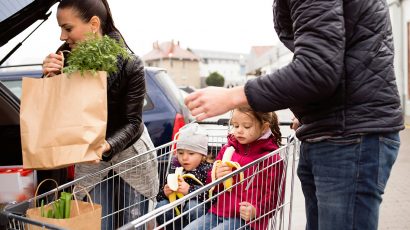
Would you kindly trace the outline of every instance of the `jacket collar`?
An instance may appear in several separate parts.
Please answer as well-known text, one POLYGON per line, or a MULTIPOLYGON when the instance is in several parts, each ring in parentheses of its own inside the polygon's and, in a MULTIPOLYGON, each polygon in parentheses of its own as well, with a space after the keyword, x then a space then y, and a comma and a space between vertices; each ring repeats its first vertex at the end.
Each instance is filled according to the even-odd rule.
POLYGON ((266 152, 270 152, 277 149, 278 147, 276 143, 275 138, 272 133, 273 132, 268 132, 263 135, 257 140, 249 144, 244 145, 240 143, 239 142, 234 136, 233 134, 229 134, 227 138, 228 138, 228 146, 233 146, 237 152, 241 153, 241 154, 245 153, 252 154, 265 154, 266 152))

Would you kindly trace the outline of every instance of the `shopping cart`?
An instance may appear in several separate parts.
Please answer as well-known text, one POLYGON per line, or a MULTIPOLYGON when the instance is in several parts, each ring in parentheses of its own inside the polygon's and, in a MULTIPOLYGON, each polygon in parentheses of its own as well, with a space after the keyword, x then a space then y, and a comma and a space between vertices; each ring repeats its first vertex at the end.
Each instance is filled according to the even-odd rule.
MULTIPOLYGON (((215 216, 210 219, 205 219, 205 215, 209 210, 211 206, 217 203, 219 198, 227 206, 242 201, 264 199, 256 208, 258 213, 253 219, 233 228, 238 229, 291 229, 292 217, 292 207, 294 183, 296 164, 299 152, 299 141, 293 136, 284 138, 285 145, 280 148, 237 170, 204 186, 200 189, 177 200, 167 205, 160 207, 149 213, 121 227, 120 230, 133 229, 143 227, 150 229, 181 229, 185 227, 193 227, 188 223, 192 223, 194 219, 202 219, 203 222, 209 222, 217 221, 215 216), (227 193, 243 192, 247 190, 247 195, 241 197, 242 200, 229 200, 223 196, 227 193), (222 187, 223 181, 230 178, 235 178, 234 184, 229 188, 222 187), (254 193, 253 186, 266 186, 258 193, 254 193), (199 201, 198 196, 207 197, 203 202, 199 201), (278 177, 277 180, 269 177, 272 173, 278 177), (192 199, 199 204, 192 206, 190 200, 192 199), (242 172, 245 176, 244 181, 239 179, 242 172), (178 215, 175 209, 184 210, 178 215), (158 224, 157 219, 161 219, 162 224, 158 224), (208 193, 211 189, 214 191, 212 195, 208 193)), ((209 142, 209 146, 218 151, 222 145, 226 143, 226 135, 219 136, 210 136, 209 142)), ((206 129, 217 131, 224 130, 221 126, 221 123, 212 123, 205 123, 211 126, 206 129)), ((203 229, 194 224, 193 228, 203 229)), ((290 122, 280 124, 289 126, 290 122)), ((232 230, 232 225, 227 227, 232 230)), ((225 133, 228 133, 225 126, 225 133)))
MULTIPOLYGON (((103 214, 102 217, 102 222, 107 221, 107 229, 114 229, 153 210, 156 200, 156 194, 160 187, 160 181, 165 181, 166 174, 161 172, 166 172, 172 155, 174 141, 153 149, 96 172, 89 174, 36 197, 19 203, 7 205, 0 214, 0 229, 30 229, 27 224, 34 226, 44 227, 44 229, 62 229, 58 227, 30 219, 25 216, 27 209, 40 206, 39 201, 43 200, 44 205, 52 203, 56 191, 61 192, 72 192, 75 185, 80 185, 88 190, 94 201, 97 200, 113 206, 115 211, 103 214), (130 189, 121 183, 122 178, 128 178, 136 175, 141 177, 136 179, 143 181, 139 184, 144 184, 146 188, 155 187, 156 191, 155 193, 137 190, 138 194, 130 193, 130 189), (100 192, 105 187, 112 189, 110 196, 100 192), (119 199, 129 194, 133 199, 119 199), (147 170, 150 170, 154 176, 147 177, 147 170), (118 196, 120 192, 124 196, 118 196)), ((74 194, 77 198, 82 199, 86 196, 82 190, 74 194)))
MULTIPOLYGON (((293 138, 287 138, 286 144, 279 149, 226 176, 206 185, 199 190, 158 209, 154 209, 156 202, 156 194, 141 196, 131 202, 126 202, 117 198, 106 196, 97 193, 92 190, 106 182, 113 183, 114 194, 125 192, 118 186, 120 178, 130 174, 137 175, 144 175, 147 168, 156 168, 158 184, 152 183, 152 178, 146 178, 146 183, 161 188, 166 178, 174 153, 176 140, 94 173, 84 176, 37 197, 37 201, 44 200, 45 204, 53 202, 54 193, 65 191, 71 192, 74 186, 81 185, 87 188, 93 197, 99 200, 105 200, 116 207, 115 211, 102 215, 102 221, 110 220, 108 228, 113 229, 117 228, 124 229, 160 229, 167 225, 183 224, 182 218, 190 215, 193 210, 204 209, 205 212, 214 200, 226 192, 222 188, 211 197, 207 196, 209 189, 218 185, 227 178, 236 177, 241 173, 251 172, 255 176, 248 177, 232 186, 232 190, 242 188, 251 183, 259 183, 259 180, 252 179, 265 173, 280 164, 284 166, 280 170, 281 178, 280 183, 271 188, 278 192, 272 209, 265 212, 258 218, 269 219, 269 229, 290 229, 291 222, 293 184, 295 169, 295 163, 297 159, 298 141, 293 138), (157 217, 164 214, 168 211, 173 210, 201 193, 208 198, 197 207, 193 207, 160 226, 156 222, 157 217), (281 160, 277 162, 271 162, 272 156, 277 154, 281 155, 281 160), (100 181, 90 185, 90 181, 100 181)), ((8 229, 30 229, 27 224, 43 227, 45 229, 62 229, 56 226, 31 220, 25 216, 26 210, 35 206, 35 199, 30 199, 23 202, 8 205, 0 214, 0 229, 4 226, 8 229)), ((225 144, 228 131, 226 119, 216 122, 202 123, 210 133, 208 145, 210 154, 216 156, 221 147, 225 144)), ((82 198, 85 194, 77 192, 76 197, 82 198)), ((289 125, 289 123, 281 123, 281 125, 289 125)))

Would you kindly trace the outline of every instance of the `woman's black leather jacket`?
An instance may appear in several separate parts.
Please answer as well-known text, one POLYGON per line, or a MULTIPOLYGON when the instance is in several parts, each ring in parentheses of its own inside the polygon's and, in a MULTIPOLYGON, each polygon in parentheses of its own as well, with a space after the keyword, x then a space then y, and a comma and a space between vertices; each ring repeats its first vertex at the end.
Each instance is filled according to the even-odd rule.
MULTIPOLYGON (((103 156, 103 160, 108 161, 116 154, 127 148, 137 141, 143 132, 144 126, 142 119, 142 110, 144 101, 144 97, 146 92, 145 83, 144 67, 141 59, 133 54, 130 55, 132 56, 128 59, 117 58, 117 62, 118 72, 110 74, 107 80, 108 90, 107 94, 108 108, 108 116, 106 136, 106 140, 110 144, 111 149, 107 156, 103 156)), ((65 43, 57 50, 71 50, 65 43)), ((116 33, 108 35, 116 40, 120 39, 116 33)))

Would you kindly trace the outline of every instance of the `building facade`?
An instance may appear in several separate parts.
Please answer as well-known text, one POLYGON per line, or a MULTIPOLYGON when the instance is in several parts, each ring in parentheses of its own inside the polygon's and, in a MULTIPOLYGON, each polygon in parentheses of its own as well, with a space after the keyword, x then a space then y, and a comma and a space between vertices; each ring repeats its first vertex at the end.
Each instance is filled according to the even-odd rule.
POLYGON ((168 73, 174 82, 179 86, 192 86, 196 88, 200 88, 201 84, 200 77, 200 73, 199 58, 194 54, 188 50, 181 48, 179 42, 170 41, 159 44, 157 41, 153 45, 153 49, 148 53, 142 57, 143 61, 144 61, 146 66, 153 66, 162 68, 166 69, 168 73))
POLYGON ((291 62, 293 57, 293 53, 288 50, 281 42, 277 45, 273 46, 255 46, 251 47, 250 55, 248 56, 246 68, 247 75, 261 75, 268 74, 272 73, 278 69, 281 68, 291 62))
POLYGON ((400 95, 404 111, 406 115, 410 116, 410 48, 410 0, 388 0, 388 1, 393 29, 394 42, 395 54, 395 72, 400 95))
POLYGON ((247 54, 226 52, 205 50, 195 49, 188 49, 200 58, 200 66, 201 86, 206 87, 205 80, 212 72, 217 72, 223 76, 225 80, 224 86, 229 88, 234 86, 241 85, 245 83, 246 75, 245 69, 246 65, 245 62, 247 54))

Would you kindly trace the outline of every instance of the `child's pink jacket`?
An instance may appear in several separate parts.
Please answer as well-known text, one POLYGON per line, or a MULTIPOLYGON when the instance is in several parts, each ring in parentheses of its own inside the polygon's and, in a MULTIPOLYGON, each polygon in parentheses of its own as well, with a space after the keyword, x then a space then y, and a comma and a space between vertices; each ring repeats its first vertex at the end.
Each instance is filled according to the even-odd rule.
MULTIPOLYGON (((212 205, 210 212, 223 217, 233 217, 240 218, 239 203, 245 201, 252 204, 256 208, 257 218, 275 209, 278 203, 278 199, 279 187, 282 187, 281 197, 283 195, 284 187, 279 185, 283 174, 283 163, 279 154, 275 154, 274 156, 270 157, 258 164, 244 171, 244 182, 230 191, 226 191, 222 194, 218 194, 218 191, 223 191, 222 183, 214 190, 213 194, 218 195, 217 202, 212 205), (253 179, 254 171, 258 171, 258 166, 260 170, 253 179)), ((279 148, 277 146, 275 138, 272 134, 265 138, 261 138, 250 144, 243 145, 238 142, 231 133, 228 137, 228 143, 222 147, 215 160, 221 160, 227 147, 232 146, 236 149, 230 161, 237 161, 242 167, 263 156, 279 148)), ((252 221, 250 225, 251 229, 266 229, 269 218, 273 216, 274 212, 268 214, 264 217, 256 221, 252 221)), ((211 183, 211 172, 208 172, 207 182, 211 183)), ((234 177, 234 185, 239 182, 239 177, 234 177)))

